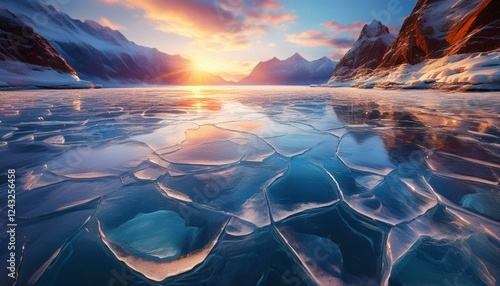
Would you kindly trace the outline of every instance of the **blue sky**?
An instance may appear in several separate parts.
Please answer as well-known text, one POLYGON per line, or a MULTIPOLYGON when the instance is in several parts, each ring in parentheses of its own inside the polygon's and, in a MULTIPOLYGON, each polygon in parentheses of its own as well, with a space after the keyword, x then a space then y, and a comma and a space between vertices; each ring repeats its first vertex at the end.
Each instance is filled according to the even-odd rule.
POLYGON ((129 0, 89 0, 85 1, 67 0, 51 0, 45 1, 74 18, 82 20, 89 19, 119 30, 130 40, 138 44, 156 48, 170 54, 179 54, 193 61, 202 69, 219 74, 228 79, 237 79, 248 73, 259 61, 276 57, 284 59, 298 52, 308 60, 312 60, 327 56, 333 59, 339 59, 349 48, 357 38, 363 24, 368 23, 375 19, 380 20, 395 34, 415 5, 416 0, 318 0, 314 1, 296 0, 129 0))

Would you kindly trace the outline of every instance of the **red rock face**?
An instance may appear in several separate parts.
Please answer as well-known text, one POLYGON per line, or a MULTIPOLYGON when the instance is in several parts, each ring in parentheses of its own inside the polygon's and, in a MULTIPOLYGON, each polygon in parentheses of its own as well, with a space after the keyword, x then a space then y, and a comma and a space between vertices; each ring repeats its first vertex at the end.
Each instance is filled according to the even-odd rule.
POLYGON ((484 0, 479 6, 460 21, 452 26, 449 30, 446 39, 450 44, 450 46, 447 51, 447 55, 459 54, 464 53, 483 52, 497 49, 500 45, 500 1, 496 0, 484 0))
POLYGON ((0 9, 0 60, 5 61, 17 61, 51 68, 57 71, 77 75, 71 66, 69 66, 57 50, 44 38, 38 34, 30 27, 22 23, 15 15, 4 9, 0 9))
POLYGON ((388 68, 408 63, 413 65, 428 59, 433 59, 455 54, 490 51, 500 47, 500 21, 499 17, 500 1, 496 0, 419 0, 409 17, 405 20, 398 36, 388 49, 381 63, 379 68, 388 68))

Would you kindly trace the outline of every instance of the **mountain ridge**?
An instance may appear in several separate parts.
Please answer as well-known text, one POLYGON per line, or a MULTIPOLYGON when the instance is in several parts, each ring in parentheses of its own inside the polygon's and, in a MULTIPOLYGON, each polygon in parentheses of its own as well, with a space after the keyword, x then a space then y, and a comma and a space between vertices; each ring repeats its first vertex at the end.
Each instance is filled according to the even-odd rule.
POLYGON ((293 85, 305 85, 323 83, 329 78, 335 67, 336 63, 326 57, 311 61, 304 59, 299 53, 295 53, 284 60, 279 60, 276 56, 266 61, 261 61, 257 64, 249 75, 238 82, 240 84, 253 84, 276 85, 284 85, 288 84, 293 85))
POLYGON ((171 55, 161 52, 156 49, 138 45, 130 41, 118 31, 105 27, 94 21, 90 20, 82 21, 74 19, 56 9, 52 6, 46 6, 32 0, 21 1, 9 0, 4 0, 2 4, 38 33, 47 39, 56 48, 71 67, 78 73, 81 78, 109 86, 129 84, 172 84, 176 85, 205 84, 226 84, 227 82, 220 77, 209 73, 196 70, 191 62, 178 55, 171 55), (46 21, 42 22, 38 21, 33 16, 40 12, 46 21))
POLYGON ((30 27, 24 24, 21 20, 8 10, 0 6, 0 28, 2 32, 0 35, 0 59, 4 61, 15 61, 24 62, 35 65, 51 68, 57 71, 73 75, 77 75, 74 69, 70 66, 67 63, 58 51, 44 38, 38 34, 30 27))
POLYGON ((35 32, 32 28, 21 21, 18 17, 2 6, 0 6, 0 88, 5 89, 28 88, 87 88, 96 87, 90 82, 80 80, 77 73, 65 60, 55 47, 47 40, 42 36, 35 32))

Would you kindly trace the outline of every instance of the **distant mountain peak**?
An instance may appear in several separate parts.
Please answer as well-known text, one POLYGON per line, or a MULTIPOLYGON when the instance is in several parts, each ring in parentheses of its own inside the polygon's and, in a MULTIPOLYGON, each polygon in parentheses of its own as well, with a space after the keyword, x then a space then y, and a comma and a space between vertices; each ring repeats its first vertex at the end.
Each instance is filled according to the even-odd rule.
POLYGON ((381 21, 376 20, 372 20, 372 22, 368 25, 371 29, 375 29, 379 27, 384 26, 381 21))
POLYGON ((365 24, 362 29, 360 34, 360 38, 362 37, 366 37, 371 38, 380 37, 384 35, 390 35, 390 33, 388 27, 383 24, 380 21, 374 20, 369 24, 365 24))
POLYGON ((275 57, 269 60, 259 62, 252 71, 249 76, 241 80, 240 83, 245 84, 310 84, 325 83, 332 73, 336 63, 326 57, 313 61, 309 61, 302 57, 299 53, 295 53, 290 57, 284 60, 280 60, 275 57))
POLYGON ((319 61, 324 62, 329 61, 333 61, 331 59, 326 56, 324 56, 320 58, 315 61, 319 61))
POLYGON ((306 60, 297 52, 295 53, 290 57, 286 60, 306 60))

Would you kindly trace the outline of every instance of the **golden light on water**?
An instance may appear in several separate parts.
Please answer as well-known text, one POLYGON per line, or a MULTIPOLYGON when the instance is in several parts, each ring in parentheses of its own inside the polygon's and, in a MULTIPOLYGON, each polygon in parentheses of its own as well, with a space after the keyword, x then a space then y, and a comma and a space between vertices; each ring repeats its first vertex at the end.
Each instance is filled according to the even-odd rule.
POLYGON ((73 100, 73 109, 76 111, 81 111, 81 102, 79 98, 77 98, 73 100))
POLYGON ((210 111, 220 111, 222 108, 222 102, 216 99, 195 96, 194 98, 185 99, 180 101, 178 104, 180 106, 189 108, 197 112, 210 111))
POLYGON ((194 106, 196 109, 196 110, 198 113, 202 111, 202 103, 200 102, 196 102, 194 105, 194 106))

